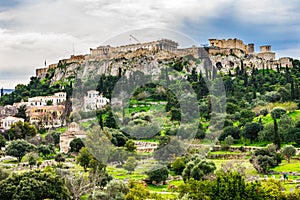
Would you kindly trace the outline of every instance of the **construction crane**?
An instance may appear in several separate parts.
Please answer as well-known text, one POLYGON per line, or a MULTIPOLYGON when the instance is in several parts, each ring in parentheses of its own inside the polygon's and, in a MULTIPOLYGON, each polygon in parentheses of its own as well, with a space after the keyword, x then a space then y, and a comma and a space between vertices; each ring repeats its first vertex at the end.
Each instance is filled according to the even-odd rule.
POLYGON ((133 39, 138 43, 140 43, 140 42, 137 38, 130 34, 129 37, 130 40, 133 39))

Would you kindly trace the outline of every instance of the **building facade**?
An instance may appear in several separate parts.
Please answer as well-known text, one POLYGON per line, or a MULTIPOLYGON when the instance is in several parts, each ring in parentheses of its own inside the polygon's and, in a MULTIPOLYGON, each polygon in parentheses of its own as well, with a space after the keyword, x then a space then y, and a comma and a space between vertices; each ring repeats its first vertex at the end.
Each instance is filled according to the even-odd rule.
POLYGON ((20 121, 24 123, 24 119, 22 118, 20 118, 9 116, 7 117, 6 117, 2 119, 0 119, 0 128, 5 130, 5 131, 10 129, 12 125, 20 121))
POLYGON ((89 111, 96 110, 105 106, 109 103, 109 99, 102 96, 104 95, 100 94, 99 93, 99 92, 95 90, 91 90, 89 91, 88 91, 86 96, 84 98, 84 109, 85 111, 89 111))

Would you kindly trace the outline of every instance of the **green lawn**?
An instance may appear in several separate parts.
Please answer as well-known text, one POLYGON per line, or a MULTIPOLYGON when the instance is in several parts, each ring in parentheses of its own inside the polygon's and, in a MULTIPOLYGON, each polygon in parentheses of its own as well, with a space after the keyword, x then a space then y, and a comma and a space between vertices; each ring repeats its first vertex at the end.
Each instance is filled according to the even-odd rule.
POLYGON ((281 164, 273 169, 274 171, 279 172, 296 172, 300 173, 300 162, 299 160, 291 159, 291 162, 289 163, 285 160, 283 160, 281 164))

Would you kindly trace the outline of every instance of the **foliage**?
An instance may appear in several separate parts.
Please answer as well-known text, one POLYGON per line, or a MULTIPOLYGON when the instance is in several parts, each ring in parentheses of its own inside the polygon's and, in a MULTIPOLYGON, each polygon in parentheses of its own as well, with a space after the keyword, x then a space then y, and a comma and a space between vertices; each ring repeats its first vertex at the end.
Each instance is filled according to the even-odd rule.
POLYGON ((75 152, 77 153, 79 152, 81 148, 85 146, 81 138, 77 138, 73 139, 70 143, 70 150, 71 152, 75 152))
POLYGON ((104 198, 104 200, 107 199, 107 200, 112 199, 125 199, 125 194, 126 196, 129 192, 129 188, 124 181, 116 180, 112 180, 107 184, 106 191, 106 198, 104 198))
POLYGON ((136 148, 135 144, 133 140, 129 140, 125 143, 124 147, 125 145, 126 150, 130 151, 128 152, 132 152, 136 151, 137 146, 136 148))
POLYGON ((6 154, 9 155, 16 157, 17 157, 19 162, 20 162, 22 158, 25 154, 29 152, 34 151, 36 150, 36 146, 33 145, 29 143, 24 140, 14 140, 7 146, 6 150, 6 154))
POLYGON ((128 138, 122 133, 116 130, 112 130, 112 137, 111 142, 116 146, 120 147, 125 146, 125 145, 128 140, 128 138))
POLYGON ((146 175, 147 173, 149 179, 151 180, 149 181, 156 181, 154 182, 159 183, 163 181, 166 181, 168 177, 169 173, 168 169, 167 168, 167 167, 161 165, 157 165, 153 167, 153 168, 146 172, 146 175))
POLYGON ((47 158, 48 156, 55 153, 55 150, 52 144, 48 145, 39 145, 37 149, 37 152, 42 156, 47 158))
POLYGON ((284 108, 278 107, 276 107, 272 109, 271 114, 271 115, 273 119, 278 119, 279 118, 286 113, 286 110, 284 108))
POLYGON ((1 167, 0 168, 0 181, 4 180, 9 177, 10 173, 10 172, 6 170, 1 167))
POLYGON ((159 161, 161 162, 165 162, 165 163, 170 161, 173 160, 174 157, 177 157, 183 155, 185 152, 184 144, 180 140, 166 136, 159 137, 160 141, 159 140, 159 145, 158 149, 154 152, 154 158, 159 161))
POLYGON ((258 149, 254 151, 254 153, 250 159, 250 161, 253 165, 256 170, 260 173, 262 173, 267 174, 269 169, 277 166, 281 163, 282 159, 281 155, 278 153, 276 153, 276 148, 264 148, 262 149, 258 149))
POLYGON ((254 199, 263 200, 265 195, 263 190, 259 189, 261 188, 260 184, 256 182, 248 183, 245 180, 243 176, 236 172, 218 172, 215 180, 209 180, 211 181, 203 180, 197 180, 191 179, 179 188, 180 197, 187 195, 189 199, 193 200, 204 199, 208 200, 212 199, 225 200, 229 200, 233 199, 238 200, 254 199))
POLYGON ((25 155, 26 158, 27 156, 27 160, 30 167, 31 167, 37 164, 37 163, 40 158, 37 153, 33 152, 31 152, 25 155))
POLYGON ((145 183, 141 182, 134 181, 130 181, 129 184, 130 191, 129 192, 125 197, 126 200, 137 200, 146 199, 150 196, 150 192, 145 183))
POLYGON ((4 136, 2 135, 0 135, 0 148, 3 147, 5 147, 6 143, 6 140, 4 136))
POLYGON ((282 195, 284 195, 282 191, 284 188, 282 184, 279 180, 270 179, 265 182, 262 182, 262 190, 265 191, 265 199, 275 200, 280 199, 282 198, 279 198, 284 196, 282 195))
POLYGON ((60 153, 56 155, 55 160, 55 161, 60 163, 61 162, 65 162, 65 157, 61 154, 60 153))
POLYGON ((92 156, 84 146, 79 152, 79 154, 77 158, 77 163, 84 168, 85 173, 86 172, 91 160, 92 160, 92 156))
POLYGON ((242 133, 243 137, 246 137, 244 138, 250 139, 251 143, 253 143, 258 137, 258 133, 263 129, 262 125, 258 123, 253 122, 251 123, 246 123, 244 128, 243 128, 242 133))
POLYGON ((38 171, 32 171, 26 172, 19 174, 14 174, 6 179, 0 182, 0 195, 2 199, 59 199, 63 200, 67 199, 71 199, 70 193, 66 187, 64 182, 62 178, 55 174, 50 173, 37 170, 38 171))
POLYGON ((289 128, 288 128, 285 135, 284 136, 285 141, 288 142, 294 142, 299 145, 300 145, 300 128, 296 127, 291 127, 289 128))
POLYGON ((22 123, 24 122, 19 121, 11 126, 11 128, 8 132, 9 139, 25 139, 33 137, 37 134, 37 130, 36 130, 35 126, 34 126, 27 122, 22 123))
POLYGON ((104 121, 104 126, 109 128, 113 128, 116 129, 118 127, 113 115, 112 111, 110 111, 112 110, 108 111, 108 115, 106 117, 104 121))
POLYGON ((238 127, 232 126, 228 126, 224 128, 221 134, 218 139, 220 140, 218 141, 224 141, 225 138, 230 135, 231 136, 235 139, 240 139, 240 129, 238 127))
POLYGON ((254 118, 255 117, 255 113, 250 110, 244 109, 240 112, 241 117, 240 121, 241 125, 245 125, 246 123, 250 123, 254 118))
POLYGON ((223 148, 229 148, 234 142, 234 138, 230 135, 226 137, 224 141, 223 148))
POLYGON ((26 105, 22 105, 18 108, 17 109, 18 111, 16 115, 14 116, 16 117, 23 118, 26 122, 28 119, 26 115, 26 111, 27 109, 26 105))
POLYGON ((294 146, 290 145, 286 145, 286 147, 285 145, 281 151, 282 155, 287 158, 288 163, 290 163, 290 159, 291 157, 296 155, 296 150, 294 146))
POLYGON ((192 178, 195 180, 200 180, 204 179, 205 176, 210 174, 214 172, 216 168, 215 164, 213 162, 199 159, 200 158, 196 158, 196 159, 191 161, 187 163, 185 168, 183 171, 182 176, 184 181, 187 181, 192 178))
POLYGON ((135 158, 136 157, 128 157, 128 159, 127 159, 125 164, 123 165, 124 169, 125 169, 129 172, 131 172, 129 173, 133 172, 138 164, 135 158))
POLYGON ((172 166, 172 171, 173 169, 176 175, 181 175, 185 167, 186 163, 183 157, 177 157, 173 162, 171 166, 172 166))

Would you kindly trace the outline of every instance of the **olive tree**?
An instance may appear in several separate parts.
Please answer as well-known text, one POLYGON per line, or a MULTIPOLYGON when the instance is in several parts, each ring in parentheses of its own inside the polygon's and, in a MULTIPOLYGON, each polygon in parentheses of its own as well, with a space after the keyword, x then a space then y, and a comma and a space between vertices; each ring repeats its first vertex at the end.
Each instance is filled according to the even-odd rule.
POLYGON ((282 155, 287 159, 288 163, 290 163, 290 159, 291 157, 296 155, 296 150, 294 146, 290 145, 286 145, 281 151, 282 155))

